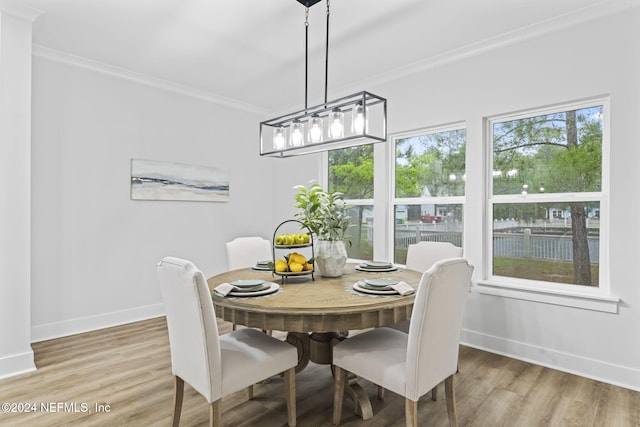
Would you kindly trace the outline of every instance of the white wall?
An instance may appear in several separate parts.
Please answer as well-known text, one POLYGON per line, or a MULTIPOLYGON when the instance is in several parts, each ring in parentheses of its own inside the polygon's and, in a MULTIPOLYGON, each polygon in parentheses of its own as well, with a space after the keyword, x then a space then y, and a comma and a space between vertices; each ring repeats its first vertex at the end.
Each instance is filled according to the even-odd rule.
POLYGON ((258 116, 160 89, 36 56, 33 65, 33 121, 32 318, 33 342, 164 313, 155 274, 155 263, 168 254, 193 260, 208 276, 226 269, 224 242, 241 235, 259 235, 270 239, 273 226, 271 206, 272 167, 274 160, 258 157, 258 116), (166 161, 226 168, 230 174, 230 199, 229 203, 149 201, 130 201, 130 162, 132 158, 166 161))

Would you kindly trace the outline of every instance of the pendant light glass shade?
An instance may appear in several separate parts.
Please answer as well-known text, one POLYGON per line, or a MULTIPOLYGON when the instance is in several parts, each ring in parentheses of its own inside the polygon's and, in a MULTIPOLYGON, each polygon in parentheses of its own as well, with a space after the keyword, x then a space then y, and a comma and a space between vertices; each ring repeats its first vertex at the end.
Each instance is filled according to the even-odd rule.
POLYGON ((289 143, 291 147, 301 147, 304 143, 304 126, 302 122, 296 120, 291 124, 290 139, 289 143))
POLYGON ((361 104, 359 103, 354 106, 353 110, 352 119, 352 129, 351 129, 354 134, 363 134, 368 132, 368 108, 366 108, 361 104))
POLYGON ((309 118, 308 127, 308 139, 310 143, 319 143, 323 141, 323 123, 322 119, 319 115, 315 114, 309 118))
POLYGON ((273 142, 273 146, 274 150, 281 150, 285 148, 286 138, 286 128, 281 126, 274 129, 273 142))
POLYGON ((335 109, 330 112, 329 117, 329 126, 328 135, 330 139, 341 139, 344 135, 344 115, 341 110, 335 109))

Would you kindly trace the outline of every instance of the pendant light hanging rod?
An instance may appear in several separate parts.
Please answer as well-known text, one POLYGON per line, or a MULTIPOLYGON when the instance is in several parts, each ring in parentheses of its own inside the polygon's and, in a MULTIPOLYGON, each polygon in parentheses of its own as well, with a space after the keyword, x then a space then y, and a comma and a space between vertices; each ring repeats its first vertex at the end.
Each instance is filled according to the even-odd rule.
POLYGON ((308 107, 308 36, 309 24, 308 20, 309 14, 309 8, 307 5, 305 8, 305 99, 304 108, 306 113, 308 107))
POLYGON ((325 105, 327 104, 328 82, 328 63, 329 41, 329 32, 330 10, 330 5, 329 0, 327 0, 326 21, 326 31, 325 54, 325 74, 324 97, 324 101, 325 105))

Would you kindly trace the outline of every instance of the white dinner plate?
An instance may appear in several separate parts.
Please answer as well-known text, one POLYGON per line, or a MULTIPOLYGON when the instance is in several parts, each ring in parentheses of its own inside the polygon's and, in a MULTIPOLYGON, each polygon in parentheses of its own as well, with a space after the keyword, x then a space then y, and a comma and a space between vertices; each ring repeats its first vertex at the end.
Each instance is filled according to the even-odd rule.
POLYGON ((386 272, 390 272, 398 270, 398 268, 394 266, 393 266, 389 268, 368 268, 361 265, 359 265, 355 267, 356 270, 366 272, 379 273, 386 272))
POLYGON ((382 287, 382 288, 397 284, 398 282, 397 280, 389 278, 367 278, 369 279, 364 279, 364 282, 372 287, 382 287))
POLYGON ((375 269, 373 268, 379 269, 390 268, 394 266, 390 263, 388 262, 374 261, 367 261, 360 264, 361 267, 375 269))
POLYGON ((238 288, 249 288, 256 287, 264 283, 264 280, 254 279, 239 279, 241 280, 237 280, 230 282, 230 284, 238 288))
POLYGON ((392 295, 394 294, 398 295, 396 291, 392 289, 384 290, 367 288, 365 285, 361 286, 359 282, 353 284, 353 288, 358 291, 365 293, 371 294, 386 295, 392 295))
POLYGON ((269 288, 270 287, 270 283, 269 283, 264 282, 256 286, 248 287, 236 287, 233 291, 238 293, 242 293, 244 294, 250 292, 255 292, 264 290, 269 288))
POLYGON ((359 288, 364 288, 370 290, 388 290, 392 289, 388 286, 372 286, 362 281, 358 282, 358 284, 359 288))
POLYGON ((228 296, 245 297, 249 297, 256 296, 265 295, 276 292, 280 287, 278 283, 268 282, 269 288, 258 291, 244 292, 233 291, 229 292, 228 296))

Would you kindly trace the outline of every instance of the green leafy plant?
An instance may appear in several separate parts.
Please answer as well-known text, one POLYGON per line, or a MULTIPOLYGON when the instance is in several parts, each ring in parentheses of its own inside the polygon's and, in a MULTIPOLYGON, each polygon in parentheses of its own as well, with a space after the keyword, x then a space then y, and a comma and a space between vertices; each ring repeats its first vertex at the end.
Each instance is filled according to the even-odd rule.
POLYGON ((346 213, 346 206, 343 197, 343 193, 337 192, 330 193, 326 191, 317 183, 313 183, 308 186, 298 185, 293 188, 299 191, 295 196, 295 207, 301 210, 295 214, 297 219, 301 221, 315 235, 321 240, 347 240, 347 230, 350 224, 349 216, 346 213))

